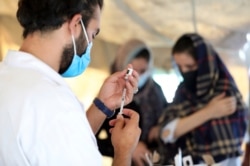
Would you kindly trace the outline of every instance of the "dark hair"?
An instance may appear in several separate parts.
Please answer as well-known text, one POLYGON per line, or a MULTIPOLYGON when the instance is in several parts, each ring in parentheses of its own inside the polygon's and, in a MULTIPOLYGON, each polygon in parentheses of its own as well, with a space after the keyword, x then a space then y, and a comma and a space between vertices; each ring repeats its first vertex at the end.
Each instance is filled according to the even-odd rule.
POLYGON ((172 51, 172 55, 174 55, 176 53, 185 53, 183 52, 187 53, 196 60, 197 60, 197 56, 196 55, 195 50, 192 39, 191 39, 189 35, 185 34, 186 35, 182 35, 177 41, 173 47, 172 51))
POLYGON ((134 59, 141 58, 143 58, 147 60, 148 63, 150 59, 150 53, 148 49, 145 48, 141 50, 135 55, 134 59))
POLYGON ((93 17, 94 11, 98 4, 101 10, 103 6, 103 0, 19 0, 18 5, 18 9, 16 15, 19 22, 24 29, 23 34, 24 39, 29 34, 34 32, 38 30, 42 31, 46 31, 53 30, 60 28, 64 22, 72 18, 76 14, 81 14, 84 23, 86 27, 90 19, 93 17))

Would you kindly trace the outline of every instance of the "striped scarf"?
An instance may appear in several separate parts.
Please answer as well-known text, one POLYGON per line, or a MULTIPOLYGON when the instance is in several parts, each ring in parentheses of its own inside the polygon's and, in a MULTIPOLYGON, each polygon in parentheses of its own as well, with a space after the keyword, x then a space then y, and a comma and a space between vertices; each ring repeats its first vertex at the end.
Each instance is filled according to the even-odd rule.
POLYGON ((183 83, 180 84, 176 92, 175 98, 172 104, 167 107, 159 121, 160 125, 163 127, 173 119, 185 117, 193 113, 207 105, 212 98, 224 92, 225 92, 227 96, 236 96, 237 106, 235 113, 229 116, 211 120, 198 127, 181 137, 173 144, 168 144, 160 150, 162 154, 162 160, 168 160, 167 157, 173 147, 175 150, 171 152, 177 154, 176 148, 181 148, 184 155, 191 155, 196 162, 202 161, 202 156, 207 155, 211 155, 215 162, 219 162, 227 158, 234 157, 241 155, 241 145, 246 129, 246 115, 247 109, 242 99, 242 97, 232 77, 214 49, 197 34, 187 34, 193 42, 198 60, 198 72, 196 82, 196 94, 194 95, 187 91, 183 83))

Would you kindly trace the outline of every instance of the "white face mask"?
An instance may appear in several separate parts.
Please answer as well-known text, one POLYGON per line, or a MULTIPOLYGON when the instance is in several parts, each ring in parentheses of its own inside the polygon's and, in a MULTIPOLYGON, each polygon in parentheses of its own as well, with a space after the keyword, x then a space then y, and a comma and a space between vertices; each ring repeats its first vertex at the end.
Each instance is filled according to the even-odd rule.
POLYGON ((151 72, 149 71, 144 72, 142 75, 139 76, 138 87, 140 88, 144 86, 151 74, 151 72))

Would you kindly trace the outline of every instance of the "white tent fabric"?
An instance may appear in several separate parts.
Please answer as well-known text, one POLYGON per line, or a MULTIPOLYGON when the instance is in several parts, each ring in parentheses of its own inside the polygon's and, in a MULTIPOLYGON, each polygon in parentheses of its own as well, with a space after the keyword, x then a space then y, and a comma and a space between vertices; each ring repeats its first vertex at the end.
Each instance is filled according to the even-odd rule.
MULTIPOLYGON (((152 47, 171 47, 175 40, 183 33, 197 31, 212 42, 218 47, 224 49, 238 49, 243 45, 244 35, 250 31, 250 21, 249 17, 250 13, 250 0, 229 0, 227 1, 209 0, 153 0, 155 1, 148 0, 106 0, 104 3, 104 8, 102 14, 101 32, 98 38, 108 43, 121 44, 132 37, 138 38, 143 40, 152 47)), ((19 28, 20 28, 15 18, 18 0, 0 0, 0 34, 10 36, 14 43, 19 44, 21 32, 19 28)))
MULTIPOLYGON (((90 66, 108 72, 110 65, 114 58, 119 45, 132 38, 136 38, 141 39, 147 43, 152 50, 155 60, 155 66, 159 68, 167 69, 171 68, 171 58, 170 51, 173 44, 179 36, 186 32, 198 32, 207 39, 214 45, 226 63, 235 75, 237 81, 242 83, 247 81, 242 81, 246 74, 244 64, 238 55, 239 49, 243 46, 246 41, 245 35, 250 32, 250 0, 161 0, 105 0, 102 14, 101 31, 94 43, 94 49, 92 49, 92 60, 90 66)), ((17 8, 18 0, 0 0, 0 61, 9 48, 17 49, 22 41, 22 30, 15 17, 17 8)), ((239 87, 246 87, 244 85, 239 87)))

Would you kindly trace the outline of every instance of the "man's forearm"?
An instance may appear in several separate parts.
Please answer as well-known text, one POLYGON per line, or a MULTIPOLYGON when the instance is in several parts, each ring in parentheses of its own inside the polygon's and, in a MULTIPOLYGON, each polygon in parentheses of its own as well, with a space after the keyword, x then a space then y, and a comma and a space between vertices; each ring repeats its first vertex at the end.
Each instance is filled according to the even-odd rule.
POLYGON ((89 109, 88 108, 86 115, 87 113, 87 117, 90 125, 95 135, 97 133, 103 123, 106 118, 106 115, 102 112, 93 104, 92 104, 89 109))
POLYGON ((119 153, 120 154, 115 153, 113 161, 112 166, 131 166, 132 158, 131 154, 127 154, 123 153, 125 154, 119 153))

